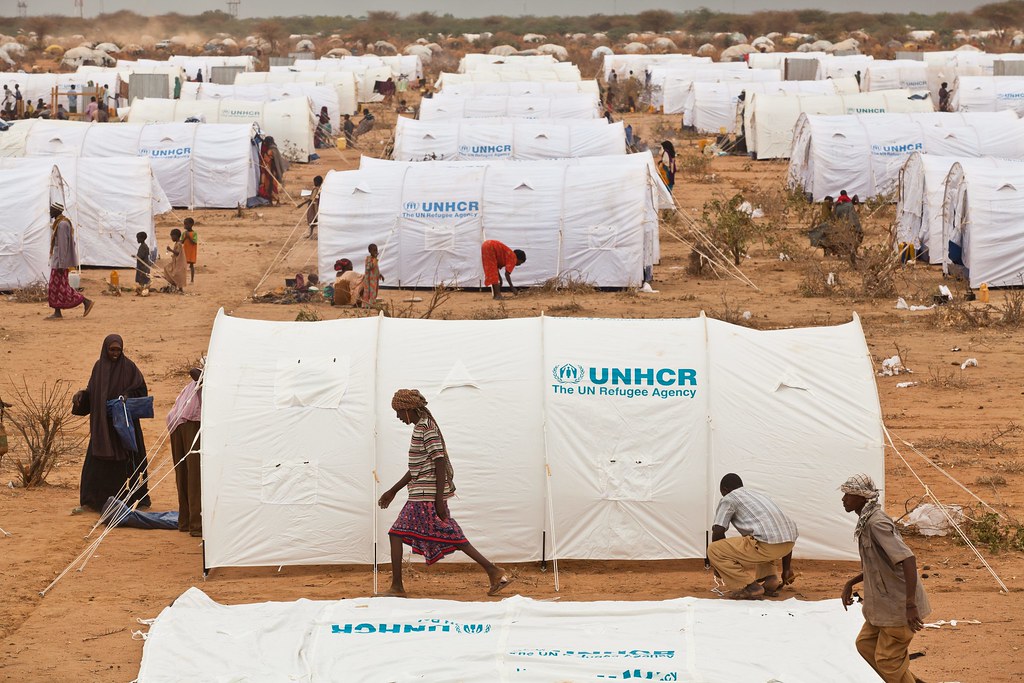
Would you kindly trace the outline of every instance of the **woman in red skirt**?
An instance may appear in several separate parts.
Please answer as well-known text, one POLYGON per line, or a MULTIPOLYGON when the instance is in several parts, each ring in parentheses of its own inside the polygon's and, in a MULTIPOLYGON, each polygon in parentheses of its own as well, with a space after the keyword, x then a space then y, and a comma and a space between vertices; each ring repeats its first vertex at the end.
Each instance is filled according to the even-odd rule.
POLYGON ((48 319, 62 319, 62 309, 70 309, 85 304, 83 317, 88 315, 94 305, 93 301, 86 298, 72 287, 69 282, 68 271, 79 266, 72 224, 68 218, 63 215, 63 206, 54 202, 50 207, 50 216, 53 221, 51 226, 50 257, 51 272, 48 287, 48 304, 54 311, 48 319))
POLYGON ((386 509, 400 489, 408 487, 408 500, 389 532, 392 568, 392 584, 386 595, 404 597, 406 593, 402 579, 403 543, 410 545, 414 553, 424 556, 428 566, 457 550, 463 551, 486 571, 489 581, 488 595, 496 595, 512 581, 501 568, 493 564, 471 545, 458 524, 449 514, 447 500, 454 495, 453 471, 440 430, 428 408, 426 398, 416 389, 397 390, 392 400, 392 406, 401 422, 414 425, 409 454, 409 468, 405 475, 379 499, 380 508, 386 509))

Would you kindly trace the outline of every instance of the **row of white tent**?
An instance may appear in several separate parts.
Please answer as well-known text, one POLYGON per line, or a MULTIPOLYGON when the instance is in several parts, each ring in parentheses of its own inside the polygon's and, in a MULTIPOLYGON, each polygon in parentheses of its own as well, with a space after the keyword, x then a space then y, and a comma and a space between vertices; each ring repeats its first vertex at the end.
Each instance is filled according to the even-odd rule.
MULTIPOLYGON (((748 97, 744 110, 744 120, 747 150, 757 159, 789 158, 793 144, 794 129, 801 115, 834 115, 934 112, 930 100, 914 98, 908 90, 892 90, 866 93, 820 95, 772 93, 755 93, 748 97)), ((830 81, 813 81, 809 83, 825 83, 830 81)))
POLYGON ((258 151, 253 143, 255 132, 253 125, 198 123, 130 124, 102 124, 53 120, 33 119, 19 122, 0 134, 0 157, 146 157, 151 161, 153 173, 172 206, 193 208, 233 208, 246 205, 248 198, 255 196, 259 175, 258 151))
POLYGON ((96 158, 49 157, 45 158, 0 158, 0 290, 10 290, 47 282, 49 273, 50 223, 49 207, 52 200, 65 204, 65 214, 71 219, 81 265, 135 268, 138 245, 136 233, 145 232, 150 250, 156 250, 157 241, 154 229, 154 216, 170 211, 171 207, 146 158, 96 158))
POLYGON ((1012 111, 993 113, 954 113, 924 112, 905 114, 865 114, 830 116, 802 114, 796 127, 787 177, 789 187, 802 190, 816 202, 827 196, 836 196, 842 188, 865 199, 896 192, 899 169, 914 152, 961 157, 999 156, 1011 158, 1024 158, 1024 124, 1012 111))
POLYGON ((797 558, 856 560, 852 517, 838 504, 836 486, 852 473, 866 472, 884 487, 883 431, 875 378, 859 319, 833 327, 759 331, 704 318, 649 320, 542 318, 489 321, 408 320, 378 317, 306 323, 259 321, 219 313, 212 329, 203 392, 202 491, 205 564, 209 567, 371 563, 388 559, 387 530, 404 500, 402 494, 385 514, 375 510, 378 496, 406 471, 410 428, 396 420, 389 403, 395 389, 413 387, 423 392, 446 437, 459 492, 451 511, 476 547, 494 562, 527 562, 541 559, 650 560, 704 557, 721 476, 737 471, 749 487, 768 492, 798 525, 797 558))
POLYGON ((502 81, 498 82, 490 81, 453 82, 446 84, 442 91, 443 95, 468 96, 541 96, 568 95, 579 94, 600 94, 600 89, 596 80, 590 79, 579 81, 502 81))
POLYGON ((337 84, 328 85, 311 81, 295 81, 288 83, 261 83, 239 84, 237 75, 235 85, 224 85, 190 82, 184 84, 180 93, 180 100, 228 99, 270 102, 293 97, 306 97, 310 100, 314 112, 318 114, 323 107, 327 108, 332 126, 336 131, 343 115, 357 113, 358 107, 355 85, 350 73, 344 72, 348 77, 347 87, 337 84))
POLYGON ((317 59, 296 59, 292 65, 271 65, 268 73, 275 74, 287 73, 324 74, 351 73, 356 82, 358 101, 363 102, 375 102, 383 99, 383 95, 375 91, 375 84, 402 76, 412 83, 416 83, 423 78, 423 66, 420 57, 415 55, 385 56, 364 55, 317 59))
POLYGON ((424 121, 495 117, 534 119, 595 119, 601 117, 600 101, 597 94, 565 94, 530 96, 511 96, 489 95, 471 96, 439 94, 421 101, 419 119, 424 121))
POLYGON ((272 136, 284 157, 291 161, 306 163, 314 152, 314 133, 317 121, 312 112, 310 100, 304 96, 271 101, 262 100, 208 99, 199 100, 144 98, 136 99, 128 109, 126 119, 128 123, 143 124, 184 122, 190 118, 195 118, 204 123, 238 124, 251 126, 256 123, 264 135, 272 136))
POLYGON ((134 62, 126 62, 122 60, 117 66, 109 67, 90 65, 80 65, 77 69, 77 73, 87 75, 95 81, 109 83, 113 88, 115 79, 120 84, 130 84, 133 74, 148 75, 159 74, 166 78, 166 97, 173 97, 175 90, 175 81, 183 85, 186 81, 185 72, 182 67, 166 63, 158 63, 154 65, 140 65, 134 62))
POLYGON ((177 67, 183 71, 187 79, 196 80, 201 71, 204 81, 210 81, 213 69, 217 67, 238 68, 248 72, 255 71, 256 63, 255 57, 250 55, 228 56, 209 55, 205 56, 171 55, 165 60, 142 59, 134 60, 128 60, 118 59, 116 68, 160 68, 177 67))
POLYGON ((468 53, 461 58, 458 67, 458 73, 466 73, 486 70, 496 65, 505 65, 532 68, 557 64, 558 60, 552 55, 545 54, 535 55, 513 55, 505 56, 481 53, 468 53))
POLYGON ((380 265, 388 286, 431 287, 442 283, 462 287, 482 287, 483 281, 480 248, 483 241, 493 238, 526 251, 529 260, 514 271, 518 285, 539 285, 553 278, 572 275, 598 286, 622 288, 641 285, 644 269, 659 261, 658 210, 674 207, 672 198, 658 176, 650 153, 537 161, 490 160, 405 162, 362 158, 359 170, 328 173, 321 193, 318 246, 319 271, 324 281, 333 276, 333 264, 341 257, 360 263, 370 242, 380 246, 380 265))
MULTIPOLYGON (((116 91, 118 84, 115 73, 110 71, 109 78, 100 77, 95 73, 85 72, 63 73, 38 73, 6 72, 0 74, 0 86, 6 85, 13 93, 17 85, 26 102, 31 101, 34 107, 40 98, 49 107, 52 103, 52 94, 56 87, 60 93, 70 92, 71 86, 79 93, 77 100, 77 112, 84 112, 89 99, 84 96, 87 92, 91 94, 95 88, 109 86, 110 91, 116 91), (93 87, 88 86, 91 80, 93 87)), ((66 94, 58 97, 58 103, 68 108, 69 104, 66 94)))
POLYGON ((488 118, 423 121, 399 116, 397 120, 392 157, 401 161, 500 159, 533 160, 555 158, 569 158, 625 154, 626 141, 623 121, 610 124, 604 118, 544 120, 488 118))
POLYGON ((895 231, 896 242, 913 245, 919 257, 932 264, 941 264, 947 272, 953 260, 951 249, 960 251, 958 261, 967 269, 970 287, 977 288, 984 282, 991 286, 1024 286, 1024 159, 954 157, 915 153, 906 162, 900 172, 895 231))
POLYGON ((562 62, 548 65, 524 66, 498 64, 492 65, 485 70, 477 70, 464 73, 442 72, 435 83, 435 88, 442 89, 448 85, 455 83, 480 82, 525 82, 556 81, 573 82, 583 80, 579 68, 573 64, 562 62))
POLYGON ((730 81, 713 83, 709 82, 693 82, 691 89, 692 103, 687 117, 684 113, 684 124, 692 126, 699 132, 718 133, 723 129, 730 133, 736 132, 737 115, 740 94, 744 94, 745 102, 744 113, 756 95, 783 97, 833 96, 844 97, 858 92, 855 79, 830 79, 819 81, 780 81, 743 83, 730 81))

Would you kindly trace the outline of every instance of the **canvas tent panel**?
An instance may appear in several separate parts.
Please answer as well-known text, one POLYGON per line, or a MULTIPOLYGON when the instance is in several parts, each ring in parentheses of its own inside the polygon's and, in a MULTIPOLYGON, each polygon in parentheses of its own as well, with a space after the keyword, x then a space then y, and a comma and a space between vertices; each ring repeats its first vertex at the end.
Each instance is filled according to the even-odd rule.
POLYGON ((229 99, 256 102, 275 101, 299 97, 309 99, 312 105, 314 115, 318 116, 323 107, 327 108, 332 129, 338 131, 342 113, 353 113, 349 111, 344 112, 340 110, 337 91, 331 87, 309 83, 234 85, 220 85, 209 83, 193 83, 184 83, 181 94, 181 100, 209 100, 229 99))
POLYGON ((232 318, 229 325, 221 314, 213 332, 204 386, 204 397, 218 397, 203 402, 203 488, 204 534, 207 566, 254 566, 273 564, 371 563, 373 550, 370 519, 374 497, 373 469, 374 465, 375 366, 378 326, 375 318, 300 329, 293 326, 232 318), (327 383, 344 386, 334 405, 314 408, 276 404, 282 394, 292 395, 313 392, 327 383), (267 340, 266 344, 247 343, 255 333, 267 340))
POLYGON ((426 121, 445 119, 494 117, 574 119, 593 119, 599 117, 597 95, 589 94, 548 97, 458 96, 452 95, 440 95, 421 101, 420 120, 426 121))
MULTIPOLYGON (((543 403, 522 398, 539 395, 545 378, 536 371, 542 361, 542 349, 534 342, 541 336, 541 318, 498 321, 484 327, 469 321, 415 321, 394 319, 382 320, 377 361, 377 470, 381 480, 381 493, 402 477, 408 468, 408 453, 411 428, 396 419, 390 400, 397 388, 417 388, 424 394, 443 434, 455 473, 456 496, 449 501, 451 512, 475 547, 493 562, 540 560, 546 515, 543 449, 543 403)), ((387 531, 404 502, 404 491, 386 511, 377 515, 378 561, 388 561, 387 531)), ((456 561, 469 561, 465 556, 457 556, 456 561)))
POLYGON ((269 72, 243 72, 236 75, 235 86, 260 85, 272 85, 304 84, 312 86, 323 86, 331 88, 335 91, 339 109, 339 114, 356 114, 359 110, 358 106, 357 83, 355 76, 352 72, 320 72, 273 71, 269 72))
POLYGON ((701 320, 634 320, 627 326, 608 326, 602 320, 546 319, 544 331, 544 370, 552 374, 544 395, 554 518, 560 557, 583 559, 659 559, 704 556, 707 468, 705 434, 707 395, 704 325, 701 320), (652 391, 690 391, 693 395, 664 398, 652 395, 652 391), (635 370, 645 375, 636 385, 624 384, 624 374, 635 370), (603 344, 592 343, 599 336, 603 344))
POLYGON ((0 168, 49 171, 56 165, 65 184, 65 214, 73 221, 80 265, 131 268, 136 266, 137 232, 146 232, 151 250, 157 243, 154 227, 154 215, 171 210, 166 197, 153 175, 148 158, 129 158, 99 159, 91 158, 55 157, 51 158, 14 158, 0 159, 0 168))
POLYGON ((708 319, 709 381, 713 386, 709 409, 713 471, 706 485, 716 492, 722 475, 737 471, 748 486, 768 493, 797 523, 800 533, 795 556, 852 560, 850 548, 836 548, 835 530, 846 528, 851 535, 855 519, 840 507, 836 488, 849 473, 866 472, 884 489, 884 470, 878 451, 884 437, 871 361, 858 318, 836 327, 751 333, 747 329, 708 319), (826 376, 806 364, 809 356, 831 370, 826 376))
POLYGON ((0 290, 18 289, 34 284, 47 282, 50 270, 49 265, 50 224, 49 215, 51 167, 47 168, 10 170, 0 167, 0 290))
POLYGON ((550 81, 528 82, 478 82, 448 83, 442 91, 444 95, 468 96, 551 96, 572 95, 584 93, 599 94, 599 86, 595 80, 586 80, 576 82, 550 81))

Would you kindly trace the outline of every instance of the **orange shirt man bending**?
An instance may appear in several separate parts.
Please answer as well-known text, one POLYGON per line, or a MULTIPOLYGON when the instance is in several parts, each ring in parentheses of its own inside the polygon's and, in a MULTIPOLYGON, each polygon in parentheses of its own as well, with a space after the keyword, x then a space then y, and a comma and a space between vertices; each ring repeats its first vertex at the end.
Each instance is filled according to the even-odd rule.
POLYGON ((515 292, 510 275, 515 267, 522 264, 526 261, 526 253, 522 250, 513 250, 503 243, 496 240, 488 240, 483 242, 481 250, 483 268, 485 277, 484 284, 492 289, 493 299, 502 299, 501 288, 502 288, 500 270, 504 267, 507 282, 510 289, 515 292))

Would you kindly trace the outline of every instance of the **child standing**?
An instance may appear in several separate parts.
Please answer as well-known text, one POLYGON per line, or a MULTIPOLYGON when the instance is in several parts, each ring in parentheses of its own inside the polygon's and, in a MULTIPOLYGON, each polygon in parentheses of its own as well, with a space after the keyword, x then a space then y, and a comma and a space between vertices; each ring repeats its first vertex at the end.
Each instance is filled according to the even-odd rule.
POLYGON ((368 249, 369 254, 366 258, 365 263, 361 302, 364 307, 372 307, 376 302, 378 295, 380 282, 384 280, 379 268, 378 253, 378 248, 376 244, 369 244, 368 249))
POLYGON ((139 246, 136 258, 135 273, 135 278, 138 294, 147 289, 151 283, 150 273, 150 249, 146 242, 147 236, 147 232, 137 232, 137 239, 139 246))
POLYGON ((198 245, 198 235, 194 228, 194 219, 189 217, 184 220, 184 233, 182 237, 182 242, 185 256, 190 272, 190 283, 194 283, 195 265, 197 261, 198 245))

